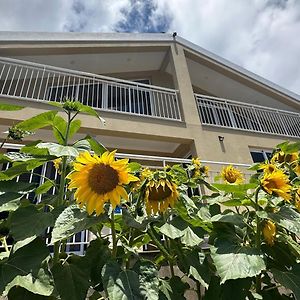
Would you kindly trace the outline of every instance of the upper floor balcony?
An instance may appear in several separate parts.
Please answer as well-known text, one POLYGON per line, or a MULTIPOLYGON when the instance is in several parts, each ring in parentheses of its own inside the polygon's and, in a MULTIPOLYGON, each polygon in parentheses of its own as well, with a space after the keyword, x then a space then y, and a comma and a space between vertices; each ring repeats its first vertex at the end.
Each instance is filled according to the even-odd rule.
POLYGON ((0 57, 0 96, 9 97, 20 99, 38 101, 53 101, 62 102, 65 98, 77 100, 84 104, 100 110, 144 116, 178 121, 182 120, 178 102, 178 92, 174 90, 133 81, 124 80, 83 72, 60 68, 29 62, 7 58, 0 57))
POLYGON ((256 132, 280 135, 292 137, 300 137, 300 113, 298 113, 271 108, 250 104, 242 103, 226 99, 221 99, 219 98, 196 94, 195 96, 199 110, 200 119, 203 125, 208 125, 212 126, 236 129, 246 131, 256 132))
MULTIPOLYGON (((179 103, 179 92, 175 90, 147 84, 141 82, 125 80, 99 75, 24 61, 8 58, 0 57, 0 97, 41 102, 56 101, 60 102, 67 98, 77 100, 96 109, 104 111, 170 120, 179 121, 183 120, 179 103)), ((238 102, 204 95, 194 94, 198 106, 201 123, 205 125, 243 130, 244 131, 256 132, 294 137, 300 137, 300 114, 293 112, 238 102)))

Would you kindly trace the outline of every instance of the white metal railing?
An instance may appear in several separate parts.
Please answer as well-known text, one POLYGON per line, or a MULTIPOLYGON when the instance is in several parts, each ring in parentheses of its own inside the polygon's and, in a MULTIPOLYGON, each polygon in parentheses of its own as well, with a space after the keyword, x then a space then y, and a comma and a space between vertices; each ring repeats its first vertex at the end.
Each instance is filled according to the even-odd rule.
POLYGON ((296 113, 282 110, 255 105, 237 102, 235 101, 202 95, 195 94, 195 96, 199 110, 200 119, 203 125, 208 125, 245 130, 294 137, 300 137, 300 113, 296 113))
MULTIPOLYGON (((150 168, 154 168, 158 169, 166 167, 167 165, 182 164, 186 164, 191 163, 191 159, 176 158, 129 154, 117 153, 115 158, 129 158, 131 162, 132 160, 150 168)), ((52 162, 48 162, 43 165, 28 173, 17 177, 16 182, 20 181, 34 183, 41 185, 45 182, 45 178, 48 178, 54 181, 59 181, 59 175, 52 162)), ((69 238, 66 244, 66 251, 79 255, 83 255, 89 243, 92 238, 92 234, 87 230, 75 234, 70 238, 69 238)), ((233 165, 243 171, 245 178, 249 178, 251 176, 251 172, 246 169, 251 165, 238 163, 218 162, 205 160, 201 160, 202 164, 210 167, 208 178, 208 182, 213 182, 215 176, 218 175, 223 166, 233 165)), ((37 203, 41 203, 41 194, 36 198, 34 192, 29 192, 25 197, 32 202, 37 203)), ((8 152, 20 149, 23 145, 15 144, 5 143, 4 148, 6 148, 8 152)), ((48 227, 44 235, 46 241, 51 250, 53 246, 50 244, 52 228, 48 227)), ((198 195, 204 192, 203 190, 197 189, 192 189, 188 192, 192 195, 198 195)), ((2 165, 1 171, 7 170, 11 166, 10 162, 2 165)), ((48 195, 54 195, 55 191, 53 188, 48 191, 48 195)), ((154 249, 145 247, 143 251, 150 252, 154 249)))
POLYGON ((146 84, 98 75, 29 62, 4 57, 0 57, 0 96, 3 96, 38 101, 55 101, 60 102, 67 98, 77 100, 96 109, 117 112, 174 120, 181 120, 181 116, 178 102, 177 91, 174 90, 146 84))

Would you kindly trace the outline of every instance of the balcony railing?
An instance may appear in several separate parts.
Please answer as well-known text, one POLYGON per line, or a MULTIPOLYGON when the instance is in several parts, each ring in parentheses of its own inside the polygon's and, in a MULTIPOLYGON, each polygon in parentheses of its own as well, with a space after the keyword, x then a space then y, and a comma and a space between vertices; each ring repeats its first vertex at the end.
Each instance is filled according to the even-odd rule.
POLYGON ((77 100, 96 109, 158 118, 174 120, 181 120, 181 117, 176 90, 169 89, 146 84, 103 76, 82 72, 23 61, 8 58, 0 57, 0 96, 11 97, 18 99, 32 100, 37 101, 55 101, 60 102, 66 98, 77 100))
POLYGON ((241 103, 234 101, 201 95, 196 94, 195 97, 198 105, 200 118, 203 125, 207 125, 245 130, 255 132, 259 132, 294 137, 300 137, 300 114, 288 111, 280 110, 254 105, 241 103))

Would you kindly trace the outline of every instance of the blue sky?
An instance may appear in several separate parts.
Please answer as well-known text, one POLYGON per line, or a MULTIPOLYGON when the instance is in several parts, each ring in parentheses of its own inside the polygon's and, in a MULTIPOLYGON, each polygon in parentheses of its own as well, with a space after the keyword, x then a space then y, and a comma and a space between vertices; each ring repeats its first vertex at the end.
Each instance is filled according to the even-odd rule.
POLYGON ((299 37, 300 29, 300 0, 153 0, 21 0, 0 0, 0 29, 8 31, 70 31, 93 32, 171 32, 176 31, 180 36, 251 71, 272 81, 300 95, 300 41, 299 37))

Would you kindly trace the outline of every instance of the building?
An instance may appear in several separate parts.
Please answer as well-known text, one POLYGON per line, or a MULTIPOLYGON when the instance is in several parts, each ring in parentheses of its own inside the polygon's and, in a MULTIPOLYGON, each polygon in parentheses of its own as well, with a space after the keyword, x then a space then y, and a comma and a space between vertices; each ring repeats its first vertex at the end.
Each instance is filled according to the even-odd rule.
MULTIPOLYGON (((255 161, 264 160, 274 146, 285 140, 300 140, 300 96, 278 86, 221 58, 174 34, 76 33, 56 33, 0 32, 0 101, 22 105, 26 105, 27 109, 16 112, 0 112, 0 132, 6 131, 8 126, 49 109, 48 101, 61 101, 64 97, 74 98, 99 110, 107 125, 102 127, 96 119, 86 115, 81 116, 83 124, 79 137, 89 133, 108 147, 129 154, 131 158, 150 162, 156 166, 173 161, 184 162, 192 156, 198 156, 208 164, 213 172, 217 172, 221 165, 232 163, 244 167, 255 161)), ((25 142, 42 136, 44 140, 53 141, 52 131, 41 130, 34 136, 29 136, 25 142)), ((2 139, 6 135, 1 133, 2 139)))

